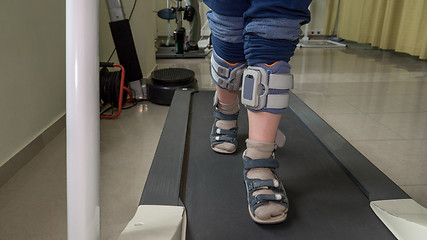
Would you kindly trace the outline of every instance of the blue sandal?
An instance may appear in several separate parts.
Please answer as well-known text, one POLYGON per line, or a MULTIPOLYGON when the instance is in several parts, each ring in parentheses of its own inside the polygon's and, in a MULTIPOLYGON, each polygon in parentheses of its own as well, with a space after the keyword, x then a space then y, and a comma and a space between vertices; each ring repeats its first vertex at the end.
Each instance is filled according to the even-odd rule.
POLYGON ((221 113, 216 107, 213 113, 213 114, 215 118, 210 137, 211 147, 214 151, 221 153, 225 153, 230 154, 235 152, 237 148, 238 142, 237 135, 238 137, 238 127, 232 128, 228 130, 224 129, 222 129, 216 126, 217 121, 222 120, 237 120, 238 118, 238 113, 231 115, 221 113), (222 148, 218 147, 218 145, 223 143, 230 143, 235 146, 230 149, 222 148))
POLYGON ((280 166, 277 160, 275 160, 273 156, 267 159, 259 159, 253 160, 248 157, 243 155, 244 177, 247 193, 248 206, 250 215, 252 219, 256 222, 260 224, 273 224, 280 223, 286 220, 289 205, 287 196, 284 188, 282 183, 281 183, 274 170, 280 166), (286 207, 286 211, 279 215, 266 220, 259 219, 255 215, 255 210, 259 207, 268 203, 273 202, 282 205, 286 207), (276 179, 267 180, 255 179, 251 179, 247 178, 247 174, 249 170, 255 168, 270 168, 276 179), (253 193, 262 189, 267 189, 272 190, 275 194, 260 194, 253 196, 253 193))

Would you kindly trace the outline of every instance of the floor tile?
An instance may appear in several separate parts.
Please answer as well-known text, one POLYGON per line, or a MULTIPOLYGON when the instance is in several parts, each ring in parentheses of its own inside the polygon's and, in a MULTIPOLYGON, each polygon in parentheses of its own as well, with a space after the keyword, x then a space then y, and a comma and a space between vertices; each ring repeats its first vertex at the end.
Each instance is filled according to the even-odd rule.
POLYGON ((100 183, 101 187, 100 191, 101 205, 101 229, 102 239, 116 239, 120 233, 126 226, 133 217, 137 208, 142 192, 157 146, 169 108, 168 106, 161 106, 145 101, 139 103, 134 108, 123 111, 119 118, 115 120, 101 120, 101 175, 100 183))
POLYGON ((323 93, 329 95, 335 95, 346 96, 350 95, 361 96, 369 96, 374 95, 378 96, 383 95, 415 95, 413 94, 427 95, 427 84, 424 85, 416 82, 412 83, 408 83, 398 82, 394 83, 372 82, 351 82, 347 83, 343 82, 322 83, 316 82, 299 82, 296 76, 294 91, 300 92, 317 93, 323 93))
POLYGON ((427 139, 427 112, 422 113, 399 113, 373 114, 369 114, 369 116, 391 129, 406 139, 427 139))
POLYGON ((410 196, 415 200, 421 205, 427 208, 427 185, 401 185, 400 187, 410 196))
POLYGON ((43 240, 50 239, 67 240, 67 226, 66 195, 53 197, 47 195, 45 196, 29 195, 27 196, 18 197, 12 196, 0 196, 0 239, 27 240, 25 239, 43 240))
POLYGON ((65 156, 65 130, 64 130, 56 137, 26 165, 5 184, 0 189, 0 239, 66 239, 66 179, 65 156))
POLYGON ((43 149, 27 164, 18 172, 4 185, 0 189, 0 196, 4 196, 20 198, 31 196, 50 196, 54 197, 66 195, 66 164, 65 160, 66 156, 65 137, 65 130, 62 130, 58 136, 56 137, 43 149))
POLYGON ((427 184, 427 147, 427 140, 393 140, 389 141, 386 140, 382 141, 349 141, 354 146, 374 164, 397 184, 400 185, 414 185, 427 184))
POLYGON ((397 94, 393 95, 379 95, 357 96, 346 96, 345 100, 353 106, 365 113, 402 113, 427 112, 427 95, 400 95, 397 94))
POLYGON ((347 140, 374 140, 397 139, 403 139, 398 134, 386 127, 377 121, 364 114, 344 114, 322 114, 321 117, 347 140))
POLYGON ((360 113, 360 111, 347 102, 345 97, 339 96, 335 96, 316 94, 305 93, 301 93, 297 96, 314 111, 318 114, 339 113, 360 113))

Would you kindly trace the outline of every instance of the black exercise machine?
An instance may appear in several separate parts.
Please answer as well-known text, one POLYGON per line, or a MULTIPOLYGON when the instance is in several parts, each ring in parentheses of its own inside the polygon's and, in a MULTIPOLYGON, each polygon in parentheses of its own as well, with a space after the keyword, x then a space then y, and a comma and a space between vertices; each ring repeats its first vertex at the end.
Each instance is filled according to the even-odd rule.
POLYGON ((186 33, 185 29, 182 25, 183 19, 191 22, 194 16, 196 10, 190 6, 182 7, 182 0, 177 0, 176 2, 177 6, 160 10, 157 15, 161 18, 169 21, 175 18, 176 22, 176 28, 173 33, 174 37, 174 46, 169 46, 167 45, 158 47, 156 54, 157 59, 183 58, 202 58, 206 57, 209 52, 202 48, 197 50, 189 51, 184 51, 185 34, 186 33))
POLYGON ((185 206, 187 217, 186 239, 371 239, 396 239, 370 208, 370 202, 378 200, 409 199, 409 196, 394 183, 319 117, 297 97, 291 93, 290 106, 284 114, 279 127, 286 135, 288 140, 284 148, 277 149, 277 155, 280 165, 278 174, 285 186, 290 202, 288 218, 284 223, 276 225, 260 225, 253 222, 248 213, 242 166, 242 152, 244 148, 244 142, 248 135, 247 114, 243 107, 239 117, 239 149, 234 155, 215 154, 210 148, 209 137, 213 120, 211 109, 214 92, 176 91, 142 195, 140 205, 156 205, 185 206))

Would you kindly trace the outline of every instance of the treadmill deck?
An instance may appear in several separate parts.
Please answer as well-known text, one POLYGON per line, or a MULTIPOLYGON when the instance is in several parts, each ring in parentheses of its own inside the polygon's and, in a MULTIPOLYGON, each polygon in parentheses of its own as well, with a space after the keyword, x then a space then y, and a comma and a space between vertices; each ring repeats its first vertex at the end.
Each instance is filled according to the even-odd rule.
MULTIPOLYGON (((187 239, 348 239, 396 239, 393 235, 377 217, 369 205, 370 201, 384 198, 407 198, 409 197, 376 168, 368 163, 363 163, 358 171, 377 175, 373 181, 381 184, 363 184, 366 180, 364 176, 353 175, 337 157, 332 150, 325 147, 325 143, 318 139, 294 111, 290 108, 284 113, 279 127, 285 134, 287 138, 285 146, 276 150, 276 157, 281 165, 277 172, 285 187, 290 203, 288 218, 284 223, 275 225, 260 225, 253 222, 249 215, 243 178, 242 155, 248 133, 247 114, 245 108, 241 108, 238 122, 239 130, 239 146, 237 152, 231 155, 219 154, 211 151, 209 137, 213 121, 212 112, 212 100, 215 92, 197 92, 189 96, 188 92, 177 91, 163 132, 159 144, 140 204, 184 205, 187 213, 187 239), (185 118, 188 113, 188 118, 182 123, 176 119, 185 118), (377 187, 381 195, 375 194, 377 187), (177 99, 185 99, 181 103, 177 99)), ((301 101, 293 95, 291 101, 301 101)), ((328 127, 321 127, 322 131, 328 127)))

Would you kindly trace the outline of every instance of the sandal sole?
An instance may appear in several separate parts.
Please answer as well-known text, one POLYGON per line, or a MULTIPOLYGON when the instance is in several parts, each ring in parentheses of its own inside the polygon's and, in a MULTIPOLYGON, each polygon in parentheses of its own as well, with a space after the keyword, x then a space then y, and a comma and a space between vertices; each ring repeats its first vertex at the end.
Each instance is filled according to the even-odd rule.
POLYGON ((259 224, 267 224, 265 225, 272 224, 276 224, 283 223, 287 218, 287 212, 282 214, 282 215, 271 218, 266 220, 262 220, 253 215, 250 209, 250 205, 248 203, 248 207, 249 213, 253 221, 259 224))
POLYGON ((224 150, 217 148, 213 148, 212 146, 212 150, 218 153, 227 154, 231 154, 235 153, 237 149, 233 150, 235 151, 230 151, 224 150))

